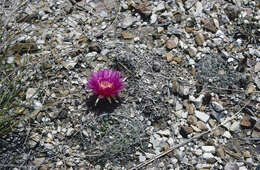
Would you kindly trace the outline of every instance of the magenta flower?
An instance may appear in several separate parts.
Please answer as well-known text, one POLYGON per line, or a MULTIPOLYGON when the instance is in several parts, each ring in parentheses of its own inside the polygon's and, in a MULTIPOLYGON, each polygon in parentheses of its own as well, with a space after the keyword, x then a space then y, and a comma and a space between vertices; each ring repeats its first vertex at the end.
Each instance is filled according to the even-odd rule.
POLYGON ((88 80, 88 83, 85 85, 90 89, 92 89, 93 93, 99 95, 99 98, 103 98, 105 97, 110 100, 110 96, 113 97, 117 95, 120 90, 124 87, 123 80, 123 78, 120 78, 120 72, 112 70, 104 70, 102 69, 97 72, 93 72, 92 71, 91 76, 88 80))

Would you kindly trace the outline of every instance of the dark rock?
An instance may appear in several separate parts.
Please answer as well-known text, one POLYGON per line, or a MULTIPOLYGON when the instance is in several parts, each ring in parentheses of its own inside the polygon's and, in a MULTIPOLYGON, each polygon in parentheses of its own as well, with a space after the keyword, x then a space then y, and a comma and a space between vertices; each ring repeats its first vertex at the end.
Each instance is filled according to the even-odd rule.
POLYGON ((194 131, 193 130, 191 127, 187 126, 182 126, 180 130, 180 133, 183 137, 187 138, 189 134, 190 134, 194 131))
POLYGON ((155 72, 160 72, 161 66, 162 65, 158 62, 154 62, 152 67, 155 72))
POLYGON ((101 45, 97 42, 91 42, 89 46, 89 51, 92 52, 94 51, 100 53, 102 48, 101 49, 101 45))

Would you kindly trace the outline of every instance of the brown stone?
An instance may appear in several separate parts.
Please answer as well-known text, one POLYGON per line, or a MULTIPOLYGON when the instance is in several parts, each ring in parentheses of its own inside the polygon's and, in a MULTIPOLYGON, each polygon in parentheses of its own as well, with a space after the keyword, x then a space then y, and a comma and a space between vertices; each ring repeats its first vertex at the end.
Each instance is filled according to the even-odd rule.
POLYGON ((191 73, 194 78, 196 75, 196 68, 192 67, 191 69, 191 73))
POLYGON ((227 52, 231 51, 233 48, 235 44, 233 43, 231 43, 225 47, 227 52))
POLYGON ((248 114, 245 114, 243 117, 243 118, 240 123, 241 127, 248 128, 252 128, 255 124, 255 120, 251 118, 248 114))
POLYGON ((195 108, 193 104, 189 103, 187 107, 188 113, 190 114, 194 114, 195 110, 195 108))
POLYGON ((133 38, 133 34, 132 34, 128 32, 125 31, 121 32, 121 33, 124 39, 132 39, 133 38))
POLYGON ((44 165, 40 167, 39 170, 48 170, 48 166, 46 165, 44 165))
POLYGON ((171 52, 170 52, 166 54, 166 58, 168 62, 171 62, 173 60, 174 56, 171 52))
POLYGON ((197 45, 202 46, 203 46, 203 45, 205 41, 203 34, 200 32, 198 33, 197 33, 195 37, 195 42, 196 40, 197 45))
POLYGON ((216 155, 220 157, 221 159, 225 159, 225 152, 223 147, 221 146, 217 148, 216 151, 216 155))
POLYGON ((179 65, 182 61, 182 58, 180 57, 174 57, 173 60, 174 61, 178 63, 179 65))
POLYGON ((249 151, 245 151, 244 153, 243 151, 243 157, 248 158, 252 157, 251 156, 249 151))
POLYGON ((178 93, 180 88, 180 86, 177 80, 174 79, 172 82, 173 88, 172 87, 173 93, 178 93))
POLYGON ((208 160, 207 158, 207 163, 212 164, 216 163, 217 162, 216 158, 209 158, 208 160))
POLYGON ((170 50, 177 47, 178 43, 178 38, 176 37, 173 38, 168 40, 166 44, 167 49, 171 49, 170 50))
POLYGON ((185 29, 187 33, 191 33, 194 32, 194 28, 190 27, 186 27, 185 29))
POLYGON ((32 162, 33 165, 41 165, 43 162, 44 164, 45 158, 43 157, 39 158, 35 158, 32 162))
POLYGON ((128 6, 131 6, 129 7, 133 8, 139 13, 144 15, 148 15, 147 16, 151 14, 152 12, 150 8, 147 6, 149 6, 149 2, 147 1, 141 3, 137 3, 133 1, 129 0, 128 2, 127 0, 128 6))
POLYGON ((188 124, 193 125, 195 126, 197 121, 197 118, 194 116, 188 116, 187 120, 188 124))
POLYGON ((190 47, 189 49, 188 47, 188 52, 191 57, 195 57, 197 52, 195 48, 194 47, 190 47))
POLYGON ((201 121, 198 121, 196 126, 201 130, 204 131, 208 130, 208 129, 205 123, 201 121))
POLYGON ((247 88, 245 93, 248 94, 252 93, 254 90, 255 92, 255 88, 254 84, 252 84, 248 85, 248 88, 247 88))
POLYGON ((157 30, 158 33, 162 33, 164 30, 164 28, 162 27, 158 27, 157 30))
POLYGON ((208 31, 215 33, 217 32, 217 29, 215 25, 213 20, 208 20, 204 18, 202 18, 201 21, 204 25, 204 28, 208 31))

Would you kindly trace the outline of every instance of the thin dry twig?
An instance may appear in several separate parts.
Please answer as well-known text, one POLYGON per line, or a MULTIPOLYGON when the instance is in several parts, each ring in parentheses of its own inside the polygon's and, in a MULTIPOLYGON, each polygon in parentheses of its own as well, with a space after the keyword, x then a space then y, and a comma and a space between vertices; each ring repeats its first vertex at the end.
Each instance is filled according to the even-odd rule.
POLYGON ((138 165, 130 169, 131 170, 135 170, 140 169, 156 160, 168 154, 176 149, 189 143, 195 140, 196 139, 198 139, 203 136, 207 134, 211 133, 218 128, 224 125, 230 121, 232 120, 239 115, 244 108, 251 102, 249 101, 241 108, 239 108, 241 109, 232 116, 227 118, 226 119, 226 120, 217 126, 216 126, 210 130, 207 131, 199 134, 193 137, 178 145, 169 149, 169 150, 164 152, 160 154, 159 154, 153 158, 138 165))

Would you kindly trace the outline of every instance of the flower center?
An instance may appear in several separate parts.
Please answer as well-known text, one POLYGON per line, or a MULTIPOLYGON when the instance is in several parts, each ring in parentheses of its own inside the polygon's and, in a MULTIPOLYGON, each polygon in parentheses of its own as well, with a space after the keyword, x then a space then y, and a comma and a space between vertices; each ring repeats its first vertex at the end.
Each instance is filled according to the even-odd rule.
POLYGON ((113 84, 107 81, 99 81, 98 83, 99 85, 102 89, 110 88, 114 85, 113 84))

